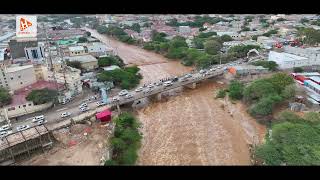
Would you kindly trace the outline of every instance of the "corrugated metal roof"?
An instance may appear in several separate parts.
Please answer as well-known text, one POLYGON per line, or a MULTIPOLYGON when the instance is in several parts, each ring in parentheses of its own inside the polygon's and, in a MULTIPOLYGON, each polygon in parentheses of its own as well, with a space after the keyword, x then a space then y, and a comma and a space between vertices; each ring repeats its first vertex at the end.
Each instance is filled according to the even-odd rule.
POLYGON ((310 80, 305 80, 305 82, 304 80, 305 84, 309 84, 310 85, 319 91, 320 91, 320 85, 310 80))
POLYGON ((318 76, 312 76, 308 78, 310 78, 310 79, 316 82, 320 82, 320 77, 318 76))

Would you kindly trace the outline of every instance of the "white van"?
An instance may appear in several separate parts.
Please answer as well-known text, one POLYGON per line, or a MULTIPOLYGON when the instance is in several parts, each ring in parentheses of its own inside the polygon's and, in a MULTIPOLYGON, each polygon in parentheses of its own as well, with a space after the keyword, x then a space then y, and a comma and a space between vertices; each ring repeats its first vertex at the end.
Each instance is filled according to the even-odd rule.
POLYGON ((165 87, 173 85, 172 81, 167 81, 163 83, 165 87))
POLYGON ((33 122, 37 122, 38 121, 46 119, 44 117, 44 115, 39 115, 41 116, 35 116, 33 120, 31 121, 33 122))

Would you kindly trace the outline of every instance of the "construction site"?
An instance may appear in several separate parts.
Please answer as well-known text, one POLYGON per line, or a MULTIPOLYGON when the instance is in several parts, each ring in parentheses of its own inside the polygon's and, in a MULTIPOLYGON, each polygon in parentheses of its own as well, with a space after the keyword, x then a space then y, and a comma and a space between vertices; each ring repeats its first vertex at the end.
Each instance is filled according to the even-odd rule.
POLYGON ((9 165, 14 164, 18 161, 26 158, 31 156, 34 152, 40 151, 44 152, 48 148, 52 147, 53 141, 52 134, 45 125, 39 125, 41 126, 36 126, 26 130, 17 132, 4 137, 0 141, 0 161, 1 165, 9 165))

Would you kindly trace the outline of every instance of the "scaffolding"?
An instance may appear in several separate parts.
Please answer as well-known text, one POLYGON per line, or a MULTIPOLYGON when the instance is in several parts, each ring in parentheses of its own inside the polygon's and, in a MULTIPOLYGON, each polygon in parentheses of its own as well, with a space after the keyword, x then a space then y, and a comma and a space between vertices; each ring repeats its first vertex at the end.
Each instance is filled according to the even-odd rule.
POLYGON ((16 132, 0 139, 0 165, 10 165, 15 163, 21 159, 30 158, 32 154, 39 151, 45 152, 45 149, 52 147, 53 143, 51 133, 45 125, 39 125, 41 126, 36 126, 26 130, 22 131, 16 132))

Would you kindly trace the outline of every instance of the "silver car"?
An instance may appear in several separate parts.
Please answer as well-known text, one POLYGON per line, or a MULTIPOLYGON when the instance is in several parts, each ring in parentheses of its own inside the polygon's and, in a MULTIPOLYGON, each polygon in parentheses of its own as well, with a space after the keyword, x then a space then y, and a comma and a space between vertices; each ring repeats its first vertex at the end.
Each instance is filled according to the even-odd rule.
POLYGON ((27 125, 21 125, 16 128, 18 132, 19 131, 22 131, 27 129, 31 126, 27 125))

